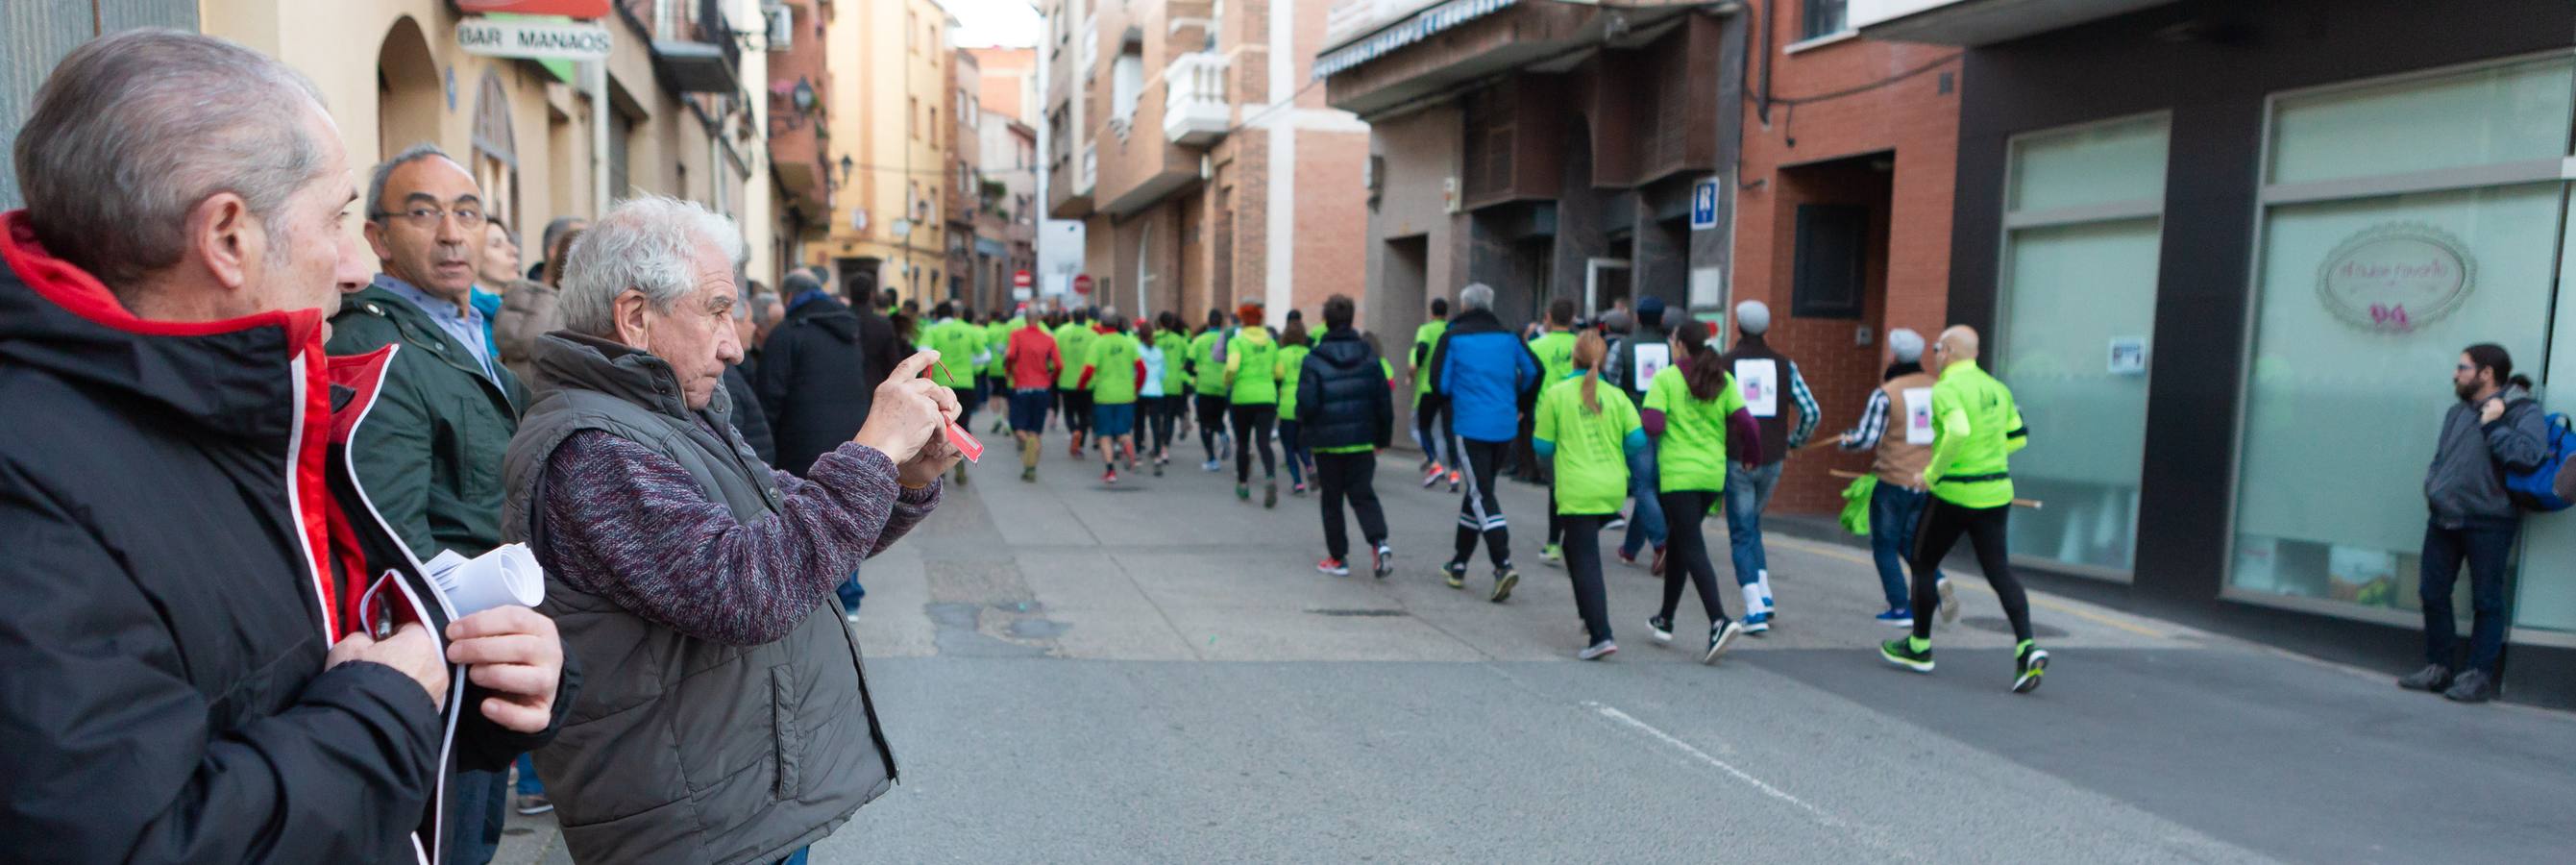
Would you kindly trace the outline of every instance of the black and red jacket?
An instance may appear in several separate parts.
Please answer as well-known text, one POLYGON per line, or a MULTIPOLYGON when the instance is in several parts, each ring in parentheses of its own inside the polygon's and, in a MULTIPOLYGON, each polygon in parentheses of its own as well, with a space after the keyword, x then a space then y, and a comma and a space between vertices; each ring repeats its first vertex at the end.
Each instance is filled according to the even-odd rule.
MULTIPOLYGON (((409 554, 366 504, 339 446, 362 420, 390 353, 325 361, 322 310, 281 311, 201 324, 136 319, 97 280, 39 247, 22 211, 0 215, 0 563, 0 775, 11 789, 0 815, 0 849, 25 862, 435 862, 444 781, 458 768, 493 769, 545 737, 510 734, 483 719, 457 668, 444 715, 404 673, 367 662, 323 669, 330 644, 360 626, 357 598, 379 580, 408 596, 443 648, 446 615, 409 554)), ((568 675, 557 714, 574 700, 568 675)))

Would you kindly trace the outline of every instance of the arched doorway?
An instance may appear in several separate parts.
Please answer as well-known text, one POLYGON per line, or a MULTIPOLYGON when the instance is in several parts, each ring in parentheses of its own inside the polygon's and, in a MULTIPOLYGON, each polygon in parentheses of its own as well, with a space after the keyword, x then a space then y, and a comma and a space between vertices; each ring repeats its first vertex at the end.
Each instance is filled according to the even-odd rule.
POLYGON ((496 71, 486 70, 477 89, 472 135, 473 155, 473 172, 483 193, 485 207, 491 215, 498 218, 521 238, 529 228, 518 218, 518 164, 507 90, 496 71))
POLYGON ((443 98, 441 73, 431 55, 423 31, 414 19, 406 15, 392 25, 380 46, 377 70, 377 107, 379 160, 389 158, 418 143, 438 143, 443 98))

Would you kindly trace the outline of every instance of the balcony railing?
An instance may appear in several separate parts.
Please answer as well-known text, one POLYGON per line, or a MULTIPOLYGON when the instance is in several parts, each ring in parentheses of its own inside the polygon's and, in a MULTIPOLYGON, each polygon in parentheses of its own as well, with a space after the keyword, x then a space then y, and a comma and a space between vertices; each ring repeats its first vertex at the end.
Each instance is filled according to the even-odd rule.
POLYGON ((649 40, 655 66, 673 89, 685 93, 736 93, 740 88, 738 77, 741 48, 719 0, 623 0, 617 6, 621 18, 649 40))
POLYGON ((1168 142, 1190 146, 1205 146, 1223 137, 1231 125, 1233 112, 1227 93, 1228 56, 1192 51, 1170 62, 1165 71, 1165 96, 1163 126, 1168 142))

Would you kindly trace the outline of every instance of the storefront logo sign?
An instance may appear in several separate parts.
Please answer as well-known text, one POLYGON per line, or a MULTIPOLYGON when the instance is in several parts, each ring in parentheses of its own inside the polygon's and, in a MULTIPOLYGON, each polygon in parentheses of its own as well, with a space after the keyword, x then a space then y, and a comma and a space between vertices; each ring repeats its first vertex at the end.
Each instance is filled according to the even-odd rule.
POLYGON ((2440 229, 2421 223, 2388 223, 2358 232, 2336 247, 2319 268, 2318 295, 2329 311, 2349 324, 2374 332, 2403 334, 2443 318, 2463 304, 2473 286, 2474 260, 2459 239, 2440 229))
POLYGON ((587 24, 506 19, 473 18, 458 22, 456 29, 458 44, 468 54, 512 58, 570 60, 602 60, 609 56, 613 48, 613 40, 607 28, 594 24, 587 24))

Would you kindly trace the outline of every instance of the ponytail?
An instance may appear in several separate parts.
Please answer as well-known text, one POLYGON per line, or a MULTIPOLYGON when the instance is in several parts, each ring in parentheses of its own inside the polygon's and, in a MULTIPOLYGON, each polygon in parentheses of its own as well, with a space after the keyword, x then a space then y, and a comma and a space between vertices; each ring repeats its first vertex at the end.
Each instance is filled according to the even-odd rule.
POLYGON ((1597 333, 1586 333, 1577 339, 1572 358, 1575 367, 1585 372, 1580 389, 1581 398, 1586 411, 1592 414, 1599 414, 1602 410, 1597 394, 1601 365, 1607 354, 1607 345, 1597 333))

